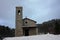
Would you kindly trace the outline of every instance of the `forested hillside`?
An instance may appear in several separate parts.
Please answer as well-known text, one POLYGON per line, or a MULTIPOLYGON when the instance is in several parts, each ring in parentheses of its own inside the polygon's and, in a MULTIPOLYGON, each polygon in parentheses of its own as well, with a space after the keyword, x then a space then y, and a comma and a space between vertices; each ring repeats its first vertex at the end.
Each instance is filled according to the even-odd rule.
POLYGON ((39 33, 46 34, 47 33, 56 34, 60 34, 60 19, 52 19, 54 20, 50 20, 46 22, 44 22, 41 24, 37 24, 39 31, 39 33))
POLYGON ((14 37, 15 35, 15 29, 12 29, 7 26, 4 26, 0 25, 0 37, 14 37))

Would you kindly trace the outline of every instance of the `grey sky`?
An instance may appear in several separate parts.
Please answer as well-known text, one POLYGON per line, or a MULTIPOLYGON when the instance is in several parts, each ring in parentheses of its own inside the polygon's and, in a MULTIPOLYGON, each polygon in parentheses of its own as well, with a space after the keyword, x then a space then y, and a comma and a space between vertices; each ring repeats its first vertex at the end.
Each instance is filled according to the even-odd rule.
POLYGON ((15 26, 15 11, 16 13, 15 8, 17 6, 23 6, 23 17, 26 17, 27 15, 27 17, 36 21, 38 22, 36 23, 41 23, 45 21, 47 21, 53 19, 60 19, 60 0, 0 0, 0 24, 3 25, 10 26, 8 27, 14 28, 15 26))

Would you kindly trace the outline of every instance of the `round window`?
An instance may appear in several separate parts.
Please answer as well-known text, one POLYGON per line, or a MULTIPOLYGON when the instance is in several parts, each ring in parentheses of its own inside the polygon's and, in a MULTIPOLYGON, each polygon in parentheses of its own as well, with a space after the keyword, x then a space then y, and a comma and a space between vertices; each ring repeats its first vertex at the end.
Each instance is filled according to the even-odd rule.
POLYGON ((25 22, 26 24, 28 23, 26 22, 25 22))

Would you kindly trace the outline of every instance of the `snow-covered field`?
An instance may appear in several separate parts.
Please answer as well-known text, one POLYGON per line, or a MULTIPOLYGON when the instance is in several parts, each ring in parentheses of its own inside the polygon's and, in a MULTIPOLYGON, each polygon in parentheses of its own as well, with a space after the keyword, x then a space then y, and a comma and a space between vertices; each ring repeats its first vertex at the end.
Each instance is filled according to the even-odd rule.
POLYGON ((60 40, 60 35, 56 35, 50 34, 46 34, 44 35, 45 34, 41 35, 29 36, 17 37, 11 37, 9 39, 9 37, 2 40, 60 40))

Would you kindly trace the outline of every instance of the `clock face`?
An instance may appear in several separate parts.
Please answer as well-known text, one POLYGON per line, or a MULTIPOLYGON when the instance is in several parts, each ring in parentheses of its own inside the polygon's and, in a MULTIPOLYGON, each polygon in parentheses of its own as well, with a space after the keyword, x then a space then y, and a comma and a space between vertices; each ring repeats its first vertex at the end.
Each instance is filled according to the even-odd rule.
POLYGON ((18 12, 19 16, 21 14, 19 9, 18 12))

